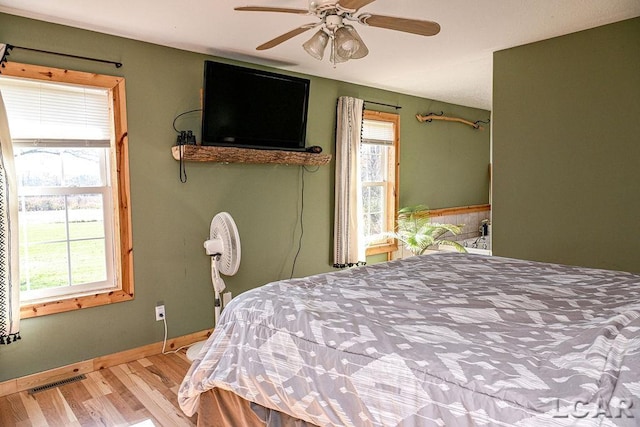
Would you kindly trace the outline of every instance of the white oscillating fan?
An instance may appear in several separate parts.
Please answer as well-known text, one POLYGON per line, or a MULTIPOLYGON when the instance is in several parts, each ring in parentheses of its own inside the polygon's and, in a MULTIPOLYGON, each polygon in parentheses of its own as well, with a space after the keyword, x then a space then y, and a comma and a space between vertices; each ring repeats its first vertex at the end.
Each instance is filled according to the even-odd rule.
MULTIPOLYGON (((230 214, 226 212, 221 212, 214 216, 211 222, 209 239, 204 242, 205 253, 211 257, 211 277, 215 295, 214 314, 214 321, 217 326, 222 307, 220 295, 226 286, 220 274, 231 276, 237 272, 239 267, 241 256, 240 238, 236 224, 230 214)), ((205 341, 201 341, 193 345, 188 349, 187 354, 188 359, 193 361, 203 347, 205 341)))

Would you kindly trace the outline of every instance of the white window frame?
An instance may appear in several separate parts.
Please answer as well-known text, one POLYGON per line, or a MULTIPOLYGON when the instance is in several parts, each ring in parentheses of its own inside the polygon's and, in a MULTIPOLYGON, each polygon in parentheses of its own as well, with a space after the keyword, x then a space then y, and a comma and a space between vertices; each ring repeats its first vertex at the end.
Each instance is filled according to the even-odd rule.
MULTIPOLYGON (((126 113, 126 103, 125 80, 121 77, 80 72, 11 62, 6 62, 1 75, 12 77, 108 89, 110 111, 112 115, 113 137, 109 143, 111 187, 108 204, 103 205, 103 209, 111 211, 110 221, 112 229, 113 249, 112 253, 113 265, 109 286, 91 290, 91 285, 74 294, 61 296, 54 295, 50 297, 21 303, 21 318, 28 318, 131 300, 134 298, 133 257, 130 206, 128 148, 126 113)), ((59 193, 61 189, 51 189, 51 193, 59 193)), ((98 187, 94 187, 87 191, 94 193, 98 187)))
MULTIPOLYGON (((399 168, 400 123, 400 118, 398 114, 365 110, 363 114, 364 121, 380 121, 393 123, 394 132, 394 136, 386 163, 385 178, 384 182, 361 182, 362 189, 368 186, 383 186, 385 194, 385 219, 386 231, 390 232, 394 230, 398 206, 399 168)), ((386 237, 366 246, 366 256, 386 253, 389 260, 393 252, 397 250, 397 241, 390 237, 386 237)), ((367 142, 363 141, 360 143, 364 144, 367 142)))
MULTIPOLYGON (((102 149, 107 152, 102 154, 100 169, 102 181, 108 185, 98 186, 67 186, 45 187, 25 186, 18 189, 19 196, 71 196, 81 194, 100 195, 102 200, 102 216, 104 228, 106 277, 104 281, 76 284, 72 284, 69 275, 69 284, 64 286, 34 290, 21 291, 20 297, 23 304, 49 301, 67 297, 98 292, 108 292, 117 290, 114 271, 116 262, 115 258, 114 237, 114 215, 112 199, 112 188, 107 167, 109 150, 99 147, 93 147, 102 149)), ((54 241, 41 243, 65 243, 67 247, 67 272, 72 271, 72 261, 70 255, 69 246, 74 242, 87 239, 75 239, 67 234, 66 239, 59 239, 54 241)), ((42 142, 13 140, 14 154, 17 148, 30 148, 39 146, 42 142)), ((66 148, 81 147, 85 145, 61 142, 53 144, 48 143, 47 147, 66 148)), ((21 279, 29 281, 29 277, 24 277, 25 272, 21 271, 21 279)), ((23 223, 19 221, 19 226, 24 227, 23 223)), ((28 260, 21 260, 21 264, 28 260)))

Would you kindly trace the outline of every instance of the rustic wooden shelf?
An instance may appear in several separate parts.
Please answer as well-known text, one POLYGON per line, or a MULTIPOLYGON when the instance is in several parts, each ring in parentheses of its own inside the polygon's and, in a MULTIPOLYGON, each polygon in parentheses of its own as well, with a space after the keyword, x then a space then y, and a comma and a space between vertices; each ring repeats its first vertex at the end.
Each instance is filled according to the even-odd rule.
MULTIPOLYGON (((433 113, 428 113, 427 115, 423 115, 417 114, 416 117, 418 121, 423 122, 430 122, 433 120, 438 120, 456 122, 462 123, 470 126, 476 129, 480 130, 484 130, 484 127, 479 124, 480 121, 472 122, 458 117, 454 117, 444 116, 443 113, 439 114, 433 113)), ((487 121, 482 123, 489 123, 487 121)))
POLYGON ((264 150, 229 147, 190 145, 172 146, 172 155, 176 160, 180 160, 180 150, 182 147, 182 158, 186 161, 229 163, 274 164, 299 165, 327 165, 331 160, 331 154, 326 154, 294 151, 264 150))

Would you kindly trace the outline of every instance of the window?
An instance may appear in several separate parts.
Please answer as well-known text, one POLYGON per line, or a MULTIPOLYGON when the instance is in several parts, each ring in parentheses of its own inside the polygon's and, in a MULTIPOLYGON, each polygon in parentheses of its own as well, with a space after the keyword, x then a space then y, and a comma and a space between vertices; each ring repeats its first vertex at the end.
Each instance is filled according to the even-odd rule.
POLYGON ((21 301, 21 313, 24 318, 133 299, 133 280, 130 224, 124 78, 62 70, 8 62, 0 77, 0 85, 5 103, 13 145, 18 186, 21 301))
POLYGON ((389 253, 397 249, 394 240, 383 234, 394 230, 397 207, 398 147, 399 143, 399 116, 395 114, 369 111, 365 110, 363 120, 362 139, 360 151, 361 156, 362 218, 367 249, 367 255, 382 253, 389 253))

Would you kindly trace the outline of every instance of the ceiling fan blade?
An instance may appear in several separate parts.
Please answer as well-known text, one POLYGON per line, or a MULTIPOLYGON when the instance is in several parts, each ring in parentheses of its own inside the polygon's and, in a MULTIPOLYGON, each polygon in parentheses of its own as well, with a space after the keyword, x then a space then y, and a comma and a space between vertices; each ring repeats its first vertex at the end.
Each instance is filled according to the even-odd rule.
POLYGON ((308 30, 317 25, 313 24, 313 25, 308 24, 294 29, 271 40, 257 47, 256 50, 264 50, 272 48, 308 30))
POLYGON ((393 17, 380 15, 361 14, 358 18, 361 23, 371 26, 399 31, 426 36, 432 36, 438 34, 440 31, 440 25, 436 22, 393 17))
POLYGON ((365 6, 375 1, 376 0, 341 0, 337 3, 341 8, 356 11, 365 6))
POLYGON ((277 12, 299 14, 307 14, 310 12, 305 9, 282 8, 272 7, 249 6, 244 7, 237 7, 233 10, 240 11, 246 11, 269 12, 277 12))

